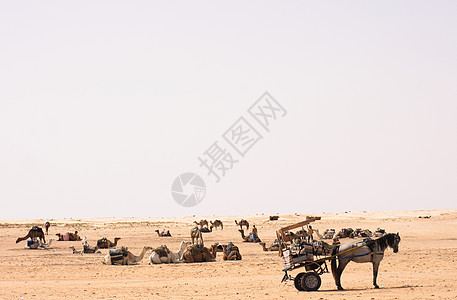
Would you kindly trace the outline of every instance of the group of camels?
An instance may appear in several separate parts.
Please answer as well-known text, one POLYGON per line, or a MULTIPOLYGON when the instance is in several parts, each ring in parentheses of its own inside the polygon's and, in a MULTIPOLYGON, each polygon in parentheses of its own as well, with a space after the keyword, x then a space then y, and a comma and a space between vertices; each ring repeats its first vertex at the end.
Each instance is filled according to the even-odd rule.
MULTIPOLYGON (((152 250, 149 259, 149 264, 173 263, 184 262, 188 263, 199 262, 207 262, 214 261, 218 252, 222 252, 223 260, 242 260, 239 248, 231 242, 227 244, 222 244, 216 243, 207 248, 204 244, 202 233, 212 231, 219 228, 223 231, 223 222, 217 219, 209 222, 207 220, 193 221, 197 226, 192 228, 190 232, 191 242, 182 241, 177 252, 173 252, 165 245, 156 248, 144 246, 140 254, 135 256, 127 247, 122 247, 117 250, 110 250, 108 254, 104 257, 103 263, 117 265, 127 265, 138 264, 144 257, 148 251, 152 250)), ((47 221, 45 224, 45 232, 39 227, 35 226, 30 229, 27 235, 16 240, 16 244, 23 240, 32 239, 28 243, 29 249, 36 249, 40 247, 46 249, 48 248, 52 239, 46 244, 45 235, 48 235, 51 224, 47 221)), ((116 237, 113 242, 105 238, 99 239, 95 246, 88 245, 86 237, 83 241, 83 248, 79 251, 73 246, 69 247, 74 254, 93 253, 100 253, 100 249, 107 249, 116 247, 120 238, 116 237)), ((240 226, 240 230, 242 237, 245 242, 260 242, 257 236, 257 228, 253 227, 253 232, 246 237, 243 228, 249 229, 249 222, 243 219, 239 221, 235 221, 236 226, 240 226), (257 238, 252 238, 253 234, 257 238)), ((80 241, 81 238, 76 230, 73 234, 69 232, 56 234, 59 241, 80 241)), ((171 237, 171 232, 167 229, 162 230, 155 230, 159 237, 171 237)))

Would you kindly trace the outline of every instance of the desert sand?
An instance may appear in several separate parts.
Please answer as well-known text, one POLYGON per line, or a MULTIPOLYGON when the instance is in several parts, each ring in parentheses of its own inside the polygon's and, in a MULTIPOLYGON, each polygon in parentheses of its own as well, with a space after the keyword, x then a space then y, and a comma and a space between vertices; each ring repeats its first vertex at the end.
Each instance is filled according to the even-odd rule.
MULTIPOLYGON (((259 244, 243 243, 234 220, 243 218, 256 225, 261 239, 268 244, 274 240, 276 229, 305 219, 308 214, 280 215, 279 221, 268 221, 268 215, 232 216, 201 216, 178 218, 131 218, 63 219, 50 220, 52 225, 46 238, 55 238, 56 233, 78 230, 82 237, 87 236, 90 245, 95 245, 97 239, 104 237, 112 240, 117 236, 122 238, 118 245, 127 247, 135 254, 139 254, 143 246, 155 247, 165 244, 173 251, 177 251, 181 240, 190 240, 189 234, 193 221, 203 219, 211 220, 220 219, 224 222, 224 229, 204 234, 205 245, 232 242, 239 246, 243 259, 239 261, 224 261, 220 252, 215 262, 190 264, 148 265, 149 252, 138 266, 114 266, 102 264, 103 256, 109 251, 104 249, 101 254, 74 255, 68 247, 72 245, 79 249, 83 248, 81 242, 55 241, 49 250, 36 250, 24 249, 26 242, 15 243, 17 237, 26 235, 32 225, 42 226, 46 220, 0 220, 0 299, 7 299, 178 299, 197 299, 209 297, 213 299, 271 299, 275 298, 286 299, 457 299, 457 210, 430 210, 426 211, 351 212, 318 214, 323 220, 312 223, 313 227, 322 233, 327 228, 367 228, 373 231, 379 227, 389 232, 399 232, 402 239, 399 252, 395 254, 389 247, 380 266, 378 282, 381 289, 373 289, 371 264, 350 263, 342 275, 342 284, 346 291, 337 291, 331 273, 322 274, 322 287, 316 292, 298 292, 291 281, 282 284, 282 261, 276 252, 263 252, 259 244), (159 238, 153 230, 169 228, 172 234, 171 238, 159 238), (418 216, 432 216, 426 220, 418 216)), ((353 241, 345 238, 342 242, 353 241)))

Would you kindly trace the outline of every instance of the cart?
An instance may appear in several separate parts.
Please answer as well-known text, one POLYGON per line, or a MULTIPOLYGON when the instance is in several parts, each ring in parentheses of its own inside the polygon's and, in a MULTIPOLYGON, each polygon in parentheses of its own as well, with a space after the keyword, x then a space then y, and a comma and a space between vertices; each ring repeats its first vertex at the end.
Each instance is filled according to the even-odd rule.
POLYGON ((286 232, 293 229, 300 228, 304 231, 309 231, 309 224, 313 222, 321 219, 321 217, 307 217, 306 220, 280 229, 276 232, 284 265, 284 270, 285 274, 281 282, 292 280, 298 291, 317 291, 321 285, 321 281, 320 274, 329 273, 326 261, 332 259, 332 257, 323 257, 316 260, 313 251, 313 245, 309 245, 304 241, 298 244, 291 243, 287 243, 286 232), (293 277, 289 274, 290 271, 304 267, 307 272, 302 272, 293 277))

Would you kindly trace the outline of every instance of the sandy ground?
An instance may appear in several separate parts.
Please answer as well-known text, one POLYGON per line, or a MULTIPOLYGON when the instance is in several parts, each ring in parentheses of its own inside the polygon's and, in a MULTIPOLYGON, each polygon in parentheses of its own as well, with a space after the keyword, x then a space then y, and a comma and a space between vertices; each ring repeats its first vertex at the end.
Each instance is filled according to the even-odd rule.
POLYGON ((134 299, 196 299, 208 297, 219 299, 270 299, 274 298, 291 299, 457 299, 457 210, 432 210, 427 211, 369 212, 351 212, 335 214, 321 214, 322 220, 312 224, 322 232, 327 228, 384 228, 389 232, 401 232, 400 251, 395 254, 389 248, 380 267, 378 282, 382 289, 373 290, 371 264, 350 263, 343 274, 342 281, 345 291, 337 291, 331 274, 322 274, 322 286, 318 292, 297 292, 292 282, 282 283, 282 262, 276 252, 263 252, 258 244, 242 242, 234 220, 244 218, 259 229, 259 235, 267 244, 273 240, 276 229, 305 219, 306 214, 294 215, 281 215, 278 221, 269 221, 266 215, 222 217, 167 218, 127 219, 69 219, 53 220, 48 238, 55 237, 55 233, 78 230, 93 245, 97 239, 105 236, 112 240, 116 236, 122 237, 119 244, 127 246, 134 254, 138 254, 145 245, 156 247, 165 243, 172 251, 177 251, 180 241, 190 239, 189 232, 193 221, 205 218, 209 220, 220 219, 224 222, 224 230, 204 234, 205 244, 233 242, 240 247, 243 257, 241 261, 223 261, 219 252, 215 262, 194 264, 148 265, 147 257, 137 266, 111 266, 100 263, 108 250, 102 250, 104 255, 96 254, 74 255, 69 249, 70 244, 81 249, 81 242, 54 242, 50 250, 25 250, 25 241, 15 245, 16 238, 25 235, 32 225, 42 225, 46 220, 0 220, 0 299, 134 299), (153 230, 169 228, 173 238, 159 238, 153 230), (417 218, 430 215, 430 219, 417 218))

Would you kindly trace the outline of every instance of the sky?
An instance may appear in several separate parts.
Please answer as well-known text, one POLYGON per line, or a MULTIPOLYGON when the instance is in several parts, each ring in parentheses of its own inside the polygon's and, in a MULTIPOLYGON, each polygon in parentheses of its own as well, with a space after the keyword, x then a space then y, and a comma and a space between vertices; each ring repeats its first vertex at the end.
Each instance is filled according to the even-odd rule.
POLYGON ((84 2, 50 1, 3 2, 0 11, 0 197, 2 205, 0 219, 104 217, 167 217, 171 216, 338 212, 346 211, 456 208, 457 186, 457 3, 453 1, 89 1, 84 2), (172 198, 171 185, 180 174, 196 173, 205 182, 206 192, 202 201, 194 207, 182 207, 172 198), (262 137, 242 157, 227 143, 223 136, 242 116, 262 137), (236 161, 218 181, 200 162, 215 142, 236 161), (271 119, 267 131, 248 111, 266 91, 285 110, 271 119))

